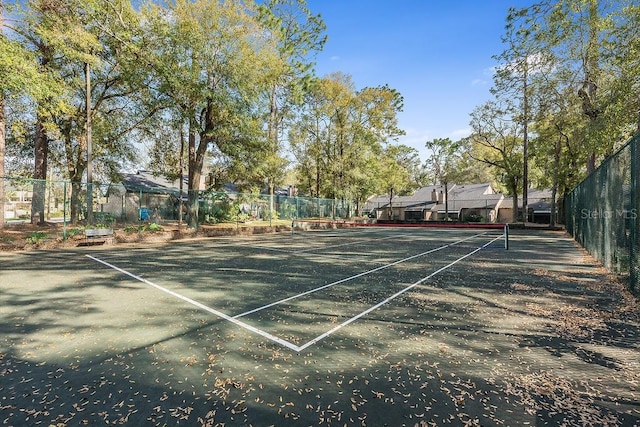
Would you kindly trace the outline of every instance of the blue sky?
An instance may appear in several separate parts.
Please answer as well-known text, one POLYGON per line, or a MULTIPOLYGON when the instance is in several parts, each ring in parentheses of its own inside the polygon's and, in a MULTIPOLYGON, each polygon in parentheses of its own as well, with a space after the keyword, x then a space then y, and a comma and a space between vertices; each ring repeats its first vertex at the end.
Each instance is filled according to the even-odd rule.
POLYGON ((509 6, 521 8, 531 5, 533 0, 307 0, 311 12, 321 14, 327 26, 328 41, 323 52, 316 57, 316 74, 322 77, 335 71, 341 71, 352 76, 357 89, 387 84, 401 93, 404 98, 404 110, 399 116, 399 125, 407 134, 398 141, 418 149, 423 162, 428 154, 424 146, 426 141, 436 138, 450 138, 454 141, 470 134, 469 115, 474 108, 491 98, 492 70, 496 63, 492 56, 503 52, 501 37, 504 33, 505 20, 509 6))

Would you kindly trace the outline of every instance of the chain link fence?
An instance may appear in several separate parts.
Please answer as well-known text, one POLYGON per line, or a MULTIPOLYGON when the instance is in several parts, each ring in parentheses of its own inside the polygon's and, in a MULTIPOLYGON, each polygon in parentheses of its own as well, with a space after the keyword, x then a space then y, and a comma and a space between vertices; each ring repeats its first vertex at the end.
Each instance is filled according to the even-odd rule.
POLYGON ((101 227, 142 227, 149 224, 185 223, 193 227, 226 222, 233 223, 244 223, 254 221, 271 221, 281 219, 346 219, 355 215, 353 202, 329 199, 287 196, 283 194, 249 194, 212 191, 189 191, 171 187, 157 186, 133 186, 120 183, 81 183, 51 180, 37 180, 22 178, 4 178, 4 220, 6 224, 51 222, 63 224, 66 233, 66 228, 101 227), (87 207, 90 200, 93 207, 90 212, 87 207))
POLYGON ((565 197, 565 220, 566 230, 591 254, 609 270, 620 275, 628 280, 629 288, 635 295, 640 295, 640 286, 638 282, 640 277, 639 260, 640 242, 638 230, 640 224, 638 192, 640 188, 640 161, 639 157, 640 132, 624 146, 606 161, 565 197))

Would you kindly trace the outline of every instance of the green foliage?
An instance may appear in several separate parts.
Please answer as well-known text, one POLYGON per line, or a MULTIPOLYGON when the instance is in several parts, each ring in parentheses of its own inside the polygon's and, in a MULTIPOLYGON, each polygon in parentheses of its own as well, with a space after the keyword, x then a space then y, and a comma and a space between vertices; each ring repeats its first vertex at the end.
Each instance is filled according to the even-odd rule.
POLYGON ((93 212, 95 222, 96 220, 95 228, 112 228, 116 221, 116 219, 114 215, 110 213, 106 212, 93 212))
POLYGON ((11 243, 15 241, 15 238, 11 236, 1 236, 0 241, 2 241, 4 243, 11 243))
POLYGON ((485 218, 481 215, 477 213, 469 213, 464 219, 469 222, 485 222, 485 218))
POLYGON ((250 216, 247 214, 243 213, 239 213, 234 217, 235 222, 240 223, 245 223, 249 221, 250 220, 250 216))
POLYGON ((75 227, 67 231, 67 237, 74 237, 74 236, 83 234, 83 228, 75 227))
POLYGON ((317 80, 310 90, 301 109, 299 121, 292 126, 290 136, 293 153, 298 163, 297 172, 300 188, 306 193, 317 197, 334 198, 341 200, 365 199, 380 188, 386 177, 383 165, 386 161, 384 154, 385 147, 404 133, 398 126, 397 115, 403 109, 403 97, 396 91, 386 86, 356 90, 351 76, 341 73, 335 73, 325 78, 317 80))
POLYGON ((231 200, 226 193, 213 191, 208 191, 201 196, 203 200, 200 204, 199 212, 202 218, 205 223, 213 224, 223 222, 229 222, 234 220, 239 211, 237 203, 231 200))
POLYGON ((26 239, 26 243, 29 244, 33 245, 37 244, 48 237, 48 233, 41 231, 34 231, 28 235, 26 239))
POLYGON ((139 226, 135 226, 131 225, 129 226, 125 226, 124 228, 124 232, 128 234, 136 233, 140 231, 140 227, 139 226))
POLYGON ((291 203, 287 200, 281 204, 282 217, 288 219, 292 219, 297 217, 297 208, 295 204, 291 203))
POLYGON ((275 210, 267 210, 263 215, 263 220, 268 220, 266 221, 273 220, 278 220, 279 218, 279 213, 275 210))
POLYGON ((153 233, 159 232, 163 231, 163 227, 160 225, 156 223, 149 223, 144 226, 143 231, 153 233))
MULTIPOLYGON (((584 176, 588 159, 605 159, 638 128, 638 66, 640 7, 633 1, 565 0, 509 10, 503 40, 506 50, 499 55, 492 92, 496 98, 472 112, 472 136, 458 142, 437 138, 427 144, 432 151, 425 168, 415 152, 394 144, 403 133, 396 120, 403 107, 402 94, 386 85, 358 89, 350 76, 340 72, 320 79, 313 76, 312 57, 326 45, 326 28, 320 16, 308 9, 304 0, 268 0, 257 5, 252 2, 203 0, 147 3, 136 9, 128 1, 70 1, 62 3, 27 1, 11 6, 11 38, 0 36, 0 96, 7 99, 8 154, 17 159, 10 164, 32 164, 34 129, 43 129, 51 167, 64 171, 64 178, 79 183, 86 172, 86 120, 84 66, 89 63, 91 81, 92 135, 95 173, 111 177, 123 164, 135 158, 134 139, 154 143, 151 161, 157 171, 170 178, 181 178, 179 151, 188 159, 191 187, 197 188, 206 157, 214 159, 215 180, 272 189, 284 182, 289 166, 282 143, 286 128, 295 162, 296 183, 302 194, 339 200, 364 200, 375 192, 409 192, 432 181, 472 182, 492 180, 515 194, 522 189, 524 161, 523 142, 528 141, 529 181, 564 192, 584 176)), ((219 199, 200 209, 201 220, 213 222, 246 220, 238 202, 219 199)), ((83 201, 82 187, 72 185, 71 222, 78 221, 83 201)), ((99 225, 112 226, 114 218, 96 218, 99 225)), ((191 191, 190 210, 199 206, 196 193, 191 191)))

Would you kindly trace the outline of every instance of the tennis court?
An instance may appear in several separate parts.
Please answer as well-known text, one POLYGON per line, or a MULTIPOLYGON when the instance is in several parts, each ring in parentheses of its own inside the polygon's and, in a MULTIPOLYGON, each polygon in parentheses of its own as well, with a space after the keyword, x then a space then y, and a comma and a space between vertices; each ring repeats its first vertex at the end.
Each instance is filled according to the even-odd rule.
POLYGON ((533 425, 568 420, 568 425, 629 425, 640 423, 637 389, 640 378, 636 319, 623 309, 630 303, 597 265, 590 260, 562 232, 511 231, 507 242, 504 228, 354 227, 190 240, 145 246, 104 246, 61 251, 1 254, 0 421, 7 425, 441 425, 533 425))

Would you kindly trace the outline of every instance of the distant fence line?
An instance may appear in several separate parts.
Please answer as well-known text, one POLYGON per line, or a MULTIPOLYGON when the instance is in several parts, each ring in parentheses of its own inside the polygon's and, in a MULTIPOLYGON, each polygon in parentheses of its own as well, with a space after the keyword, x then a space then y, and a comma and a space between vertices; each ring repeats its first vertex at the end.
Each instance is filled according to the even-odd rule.
MULTIPOLYGON (((311 218, 345 219, 355 215, 353 202, 341 200, 290 196, 279 194, 228 193, 210 190, 188 191, 165 187, 126 187, 120 183, 95 183, 91 183, 94 224, 109 225, 113 224, 132 225, 144 222, 164 223, 183 221, 195 226, 225 222, 245 222, 255 220, 271 221, 276 219, 311 218)), ((30 221, 34 215, 47 221, 74 224, 85 224, 87 219, 88 183, 73 183, 68 181, 40 180, 21 178, 4 178, 5 189, 4 218, 6 223, 30 221)))
POLYGON ((607 160, 565 197, 565 221, 566 229, 581 245, 610 271, 620 274, 628 280, 629 289, 636 295, 640 295, 640 199, 640 133, 637 133, 631 140, 607 160))

